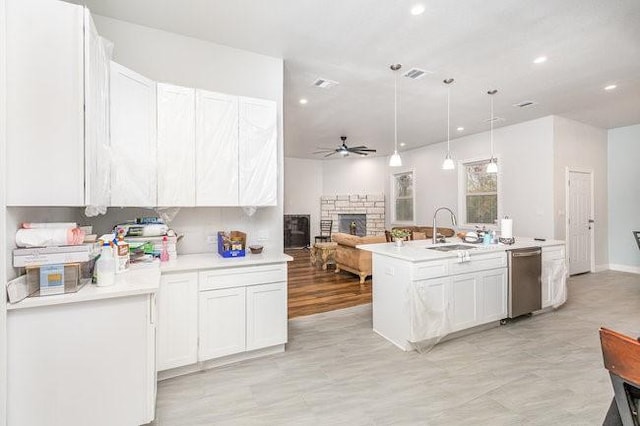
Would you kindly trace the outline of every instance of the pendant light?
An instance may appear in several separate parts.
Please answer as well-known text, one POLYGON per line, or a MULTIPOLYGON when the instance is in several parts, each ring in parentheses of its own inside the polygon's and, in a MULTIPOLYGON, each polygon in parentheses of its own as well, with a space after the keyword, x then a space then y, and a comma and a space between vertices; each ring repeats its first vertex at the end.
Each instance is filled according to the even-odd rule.
POLYGON ((487 164, 486 171, 487 173, 494 174, 498 172, 498 168, 497 161, 494 156, 493 128, 494 118, 494 106, 493 97, 498 91, 494 89, 487 92, 490 96, 491 111, 490 126, 490 139, 491 157, 489 163, 487 164))
POLYGON ((402 166, 402 161, 400 156, 398 153, 397 128, 397 75, 396 71, 400 70, 402 64, 394 64, 389 67, 395 73, 394 78, 394 152, 389 161, 389 167, 398 167, 402 166))
POLYGON ((442 165, 442 170, 453 170, 455 167, 454 161, 452 160, 450 150, 450 86, 454 81, 454 79, 450 78, 443 81, 447 86, 447 153, 444 161, 442 165))

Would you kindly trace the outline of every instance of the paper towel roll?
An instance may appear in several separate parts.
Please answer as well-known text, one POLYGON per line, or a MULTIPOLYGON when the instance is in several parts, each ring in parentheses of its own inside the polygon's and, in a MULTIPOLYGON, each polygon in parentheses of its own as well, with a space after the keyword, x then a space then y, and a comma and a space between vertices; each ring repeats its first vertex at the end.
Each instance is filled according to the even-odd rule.
POLYGON ((513 220, 509 218, 503 218, 505 219, 501 219, 501 232, 500 237, 503 238, 507 239, 509 238, 513 238, 513 220))

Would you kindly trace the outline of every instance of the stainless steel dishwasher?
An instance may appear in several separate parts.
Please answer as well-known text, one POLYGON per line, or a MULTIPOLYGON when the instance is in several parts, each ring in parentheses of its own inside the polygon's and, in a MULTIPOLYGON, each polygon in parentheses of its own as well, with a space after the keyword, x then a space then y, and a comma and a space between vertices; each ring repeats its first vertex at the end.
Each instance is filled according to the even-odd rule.
POLYGON ((509 278, 508 282, 509 286, 508 291, 508 318, 513 318, 536 311, 541 309, 542 305, 541 286, 541 247, 529 247, 531 248, 516 249, 508 251, 508 268, 509 278))

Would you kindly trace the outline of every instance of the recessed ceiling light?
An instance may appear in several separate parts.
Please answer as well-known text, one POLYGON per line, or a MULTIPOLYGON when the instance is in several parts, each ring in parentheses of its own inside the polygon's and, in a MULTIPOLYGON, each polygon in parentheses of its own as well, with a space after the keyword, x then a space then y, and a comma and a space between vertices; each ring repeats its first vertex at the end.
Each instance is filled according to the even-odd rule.
POLYGON ((460 126, 455 129, 460 132, 463 131, 464 131, 464 127, 460 126))
POLYGON ((405 145, 407 144, 403 142, 399 144, 401 147, 407 146, 405 145))
POLYGON ((304 105, 308 103, 308 100, 304 98, 301 98, 299 101, 300 104, 304 105))
POLYGON ((613 84, 609 85, 608 85, 604 87, 604 90, 611 91, 609 90, 613 90, 618 87, 616 86, 618 85, 613 84))
POLYGON ((536 58, 535 58, 533 62, 535 64, 539 64, 543 63, 547 61, 547 57, 545 56, 541 56, 536 58))
POLYGON ((422 4, 415 4, 411 9, 411 14, 415 16, 420 15, 425 12, 425 6, 422 4))

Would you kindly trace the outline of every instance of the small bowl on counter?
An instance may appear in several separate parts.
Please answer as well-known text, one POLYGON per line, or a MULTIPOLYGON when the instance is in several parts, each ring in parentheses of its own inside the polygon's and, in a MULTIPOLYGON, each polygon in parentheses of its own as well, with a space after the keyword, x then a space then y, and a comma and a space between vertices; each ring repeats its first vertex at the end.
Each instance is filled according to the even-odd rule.
POLYGON ((263 246, 261 245, 250 245, 249 248, 251 254, 261 254, 263 250, 263 246))

